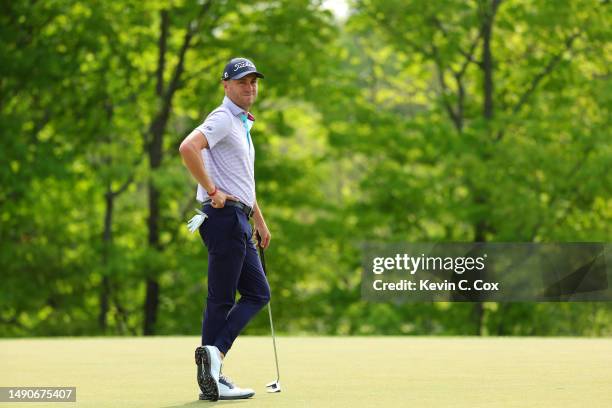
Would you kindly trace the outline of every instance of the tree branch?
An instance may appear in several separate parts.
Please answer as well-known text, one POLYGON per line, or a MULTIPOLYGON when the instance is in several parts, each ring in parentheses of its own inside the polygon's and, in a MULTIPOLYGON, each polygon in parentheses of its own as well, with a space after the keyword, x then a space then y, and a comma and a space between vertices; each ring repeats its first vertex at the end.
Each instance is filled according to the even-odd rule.
POLYGON ((159 96, 163 95, 164 91, 164 81, 163 76, 165 68, 165 57, 167 45, 168 28, 169 24, 169 17, 167 9, 163 9, 160 13, 160 35, 158 44, 159 51, 157 71, 156 76, 157 76, 156 91, 157 95, 159 96))
MULTIPOLYGON (((474 60, 473 55, 480 39, 482 35, 482 29, 480 29, 477 34, 475 38, 470 42, 469 50, 465 51, 460 45, 457 45, 457 49, 459 53, 465 57, 465 59, 460 68, 458 72, 449 67, 453 74, 457 74, 461 78, 470 62, 475 63, 478 65, 482 64, 482 62, 474 60)), ((438 28, 445 38, 449 39, 448 32, 440 20, 437 16, 431 16, 429 19, 433 22, 434 26, 438 28)))
POLYGON ((461 47, 458 48, 459 52, 466 58, 461 66, 460 70, 458 72, 459 76, 462 77, 466 70, 469 63, 473 63, 479 66, 482 66, 482 61, 474 60, 474 53, 479 42, 482 36, 482 30, 479 30, 477 35, 471 43, 468 52, 464 51, 461 47))
POLYGON ((405 36, 405 32, 400 30, 395 29, 391 24, 383 18, 378 18, 376 14, 372 10, 368 8, 366 12, 374 21, 378 23, 378 26, 385 30, 393 37, 399 39, 404 43, 408 45, 417 51, 429 58, 433 58, 432 53, 423 47, 419 46, 413 41, 405 36))
MULTIPOLYGON (((595 148, 592 146, 588 146, 584 151, 584 155, 575 163, 562 180, 570 181, 575 178, 578 173, 581 169, 588 158, 591 151, 595 148)), ((557 194, 553 194, 547 205, 548 213, 555 213, 551 209, 554 203, 561 197, 562 197, 564 192, 560 192, 556 191, 557 194)), ((534 226, 530 241, 533 241, 541 227, 544 222, 544 217, 540 217, 538 223, 534 226)), ((565 209, 565 210, 560 218, 563 219, 566 215, 569 210, 569 207, 565 209)))
POLYGON ((436 66, 437 71, 438 81, 442 89, 442 100, 443 104, 449 115, 455 127, 459 133, 461 133, 462 125, 462 119, 454 109, 448 99, 447 95, 449 92, 448 86, 444 77, 444 73, 445 69, 437 48, 433 42, 432 42, 431 46, 432 50, 432 58, 436 66))
POLYGON ((218 64, 223 61, 220 59, 215 59, 209 64, 208 64, 201 69, 196 72, 194 72, 190 75, 184 75, 182 83, 186 83, 194 79, 199 77, 204 73, 214 66, 218 66, 218 64))
MULTIPOLYGON (((161 137, 169 116, 172 103, 173 96, 180 86, 181 82, 181 76, 184 69, 185 57, 193 36, 199 28, 200 21, 212 5, 212 0, 208 0, 202 6, 196 18, 189 22, 178 56, 179 58, 173 72, 171 80, 162 97, 162 102, 161 107, 150 124, 149 132, 152 137, 147 144, 147 150, 150 150, 151 144, 155 145, 155 151, 160 150, 161 137)), ((157 167, 159 163, 152 163, 153 167, 157 167)), ((145 140, 149 138, 145 135, 145 140)), ((158 161, 158 158, 153 159, 158 161)))
POLYGON ((118 190, 112 191, 111 189, 110 194, 114 197, 116 197, 122 194, 134 180, 134 174, 133 172, 118 190))
POLYGON ((212 4, 212 0, 204 2, 196 19, 190 22, 187 28, 181 48, 179 52, 179 59, 175 67, 173 75, 167 90, 166 91, 164 97, 164 103, 169 104, 175 91, 178 89, 180 81, 184 68, 184 64, 186 53, 190 46, 191 40, 198 29, 202 18, 210 8, 212 4))
MULTIPOLYGON (((531 81, 527 89, 525 90, 512 110, 513 115, 518 113, 534 92, 543 79, 550 75, 561 60, 564 53, 571 49, 574 41, 581 33, 580 31, 569 36, 564 42, 564 48, 556 54, 552 56, 547 64, 531 81)), ((504 135, 504 130, 500 129, 497 134, 496 141, 500 141, 504 135)))

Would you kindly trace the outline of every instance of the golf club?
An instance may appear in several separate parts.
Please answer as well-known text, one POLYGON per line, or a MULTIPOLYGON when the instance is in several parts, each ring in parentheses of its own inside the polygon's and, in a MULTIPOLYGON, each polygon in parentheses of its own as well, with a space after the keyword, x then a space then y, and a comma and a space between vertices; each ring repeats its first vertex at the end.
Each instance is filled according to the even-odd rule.
MULTIPOLYGON (((275 338, 273 323, 271 307, 271 302, 268 302, 268 311, 270 323, 271 332, 273 343, 274 352, 277 376, 275 381, 266 384, 267 391, 270 393, 276 393, 281 392, 280 379, 278 360, 275 338)), ((262 263, 264 274, 267 276, 264 254, 264 250, 261 246, 261 238, 257 232, 257 239, 259 251, 260 259, 262 263)))

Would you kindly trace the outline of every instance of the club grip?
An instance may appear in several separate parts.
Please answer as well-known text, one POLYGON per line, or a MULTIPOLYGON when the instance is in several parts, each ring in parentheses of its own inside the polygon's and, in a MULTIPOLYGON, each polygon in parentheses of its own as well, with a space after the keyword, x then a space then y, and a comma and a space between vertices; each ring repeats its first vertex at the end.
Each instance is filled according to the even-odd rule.
POLYGON ((265 275, 267 276, 266 266, 265 263, 264 250, 262 246, 261 245, 261 238, 258 232, 256 232, 256 238, 258 246, 259 254, 263 269, 265 275))

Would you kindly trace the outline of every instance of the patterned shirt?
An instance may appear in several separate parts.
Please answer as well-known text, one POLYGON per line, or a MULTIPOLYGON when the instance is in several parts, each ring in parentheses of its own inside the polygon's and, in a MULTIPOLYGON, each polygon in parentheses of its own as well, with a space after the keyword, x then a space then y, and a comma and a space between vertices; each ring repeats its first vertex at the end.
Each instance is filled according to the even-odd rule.
MULTIPOLYGON (((235 196, 242 202, 252 207, 255 202, 255 184, 254 171, 255 149, 250 136, 250 130, 255 119, 250 113, 245 111, 234 103, 231 99, 225 96, 222 104, 210 113, 201 125, 195 128, 204 134, 208 142, 208 147, 201 151, 202 156, 206 170, 216 187, 224 192, 235 196)), ((201 202, 209 198, 206 190, 198 183, 196 199, 201 202)))

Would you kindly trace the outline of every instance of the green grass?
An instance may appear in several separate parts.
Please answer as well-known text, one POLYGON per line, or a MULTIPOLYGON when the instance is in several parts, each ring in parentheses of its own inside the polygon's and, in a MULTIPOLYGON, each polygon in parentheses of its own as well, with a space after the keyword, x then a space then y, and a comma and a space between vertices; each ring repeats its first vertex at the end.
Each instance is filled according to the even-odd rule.
MULTIPOLYGON (((612 407, 612 339, 546 338, 324 337, 281 337, 277 339, 283 391, 279 394, 266 394, 265 384, 275 379, 273 352, 270 337, 244 337, 238 339, 224 364, 224 372, 242 386, 254 388, 257 393, 252 400, 220 402, 216 405, 255 407, 486 407, 612 407)), ((51 407, 203 407, 215 404, 198 400, 193 353, 199 339, 195 337, 156 337, 152 338, 77 338, 0 340, 0 386, 77 386, 77 403, 50 403, 51 407)), ((18 407, 37 407, 43 403, 18 403, 18 407)), ((0 403, 0 408, 11 404, 0 403)))

